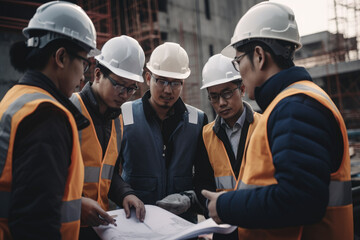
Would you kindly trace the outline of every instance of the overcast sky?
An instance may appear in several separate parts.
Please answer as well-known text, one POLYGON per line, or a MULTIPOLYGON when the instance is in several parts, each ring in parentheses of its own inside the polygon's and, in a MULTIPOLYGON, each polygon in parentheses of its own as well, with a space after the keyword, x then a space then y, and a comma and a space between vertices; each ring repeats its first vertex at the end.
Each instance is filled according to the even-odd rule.
POLYGON ((296 21, 298 25, 300 36, 302 36, 326 30, 329 30, 329 11, 331 10, 329 5, 331 1, 327 0, 269 0, 274 2, 278 2, 288 6, 294 11, 296 21))

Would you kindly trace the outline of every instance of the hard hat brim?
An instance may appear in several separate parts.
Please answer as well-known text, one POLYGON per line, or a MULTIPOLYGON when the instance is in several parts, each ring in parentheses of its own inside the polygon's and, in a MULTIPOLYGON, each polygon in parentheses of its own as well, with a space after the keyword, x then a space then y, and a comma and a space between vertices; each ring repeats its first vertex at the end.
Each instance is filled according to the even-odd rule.
POLYGON ((222 84, 233 81, 239 79, 241 79, 240 74, 239 76, 235 76, 232 78, 221 79, 214 81, 211 82, 203 85, 200 89, 202 90, 203 89, 214 86, 222 84))
POLYGON ((221 52, 221 54, 225 56, 233 59, 234 57, 235 59, 236 53, 236 49, 234 48, 232 43, 231 43, 225 47, 221 52))
POLYGON ((127 71, 117 68, 116 68, 112 66, 106 62, 102 61, 96 57, 94 58, 99 61, 101 65, 105 66, 107 68, 113 73, 118 76, 131 80, 142 83, 144 82, 143 76, 141 74, 141 76, 127 71))
POLYGON ((191 73, 191 72, 190 68, 186 73, 180 73, 165 71, 152 68, 148 62, 147 67, 152 73, 162 77, 177 79, 185 79, 189 77, 191 73))
POLYGON ((100 50, 96 48, 95 49, 91 49, 89 53, 87 55, 88 58, 97 56, 101 54, 101 50, 100 50))

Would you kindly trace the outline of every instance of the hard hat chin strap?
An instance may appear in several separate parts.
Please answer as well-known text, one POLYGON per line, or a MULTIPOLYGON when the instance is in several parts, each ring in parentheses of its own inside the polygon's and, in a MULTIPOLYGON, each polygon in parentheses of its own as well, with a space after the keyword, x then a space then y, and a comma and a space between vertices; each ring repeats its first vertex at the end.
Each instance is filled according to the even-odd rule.
POLYGON ((288 42, 285 44, 284 45, 279 42, 279 40, 273 39, 266 38, 259 40, 261 41, 268 45, 273 51, 275 55, 281 56, 287 59, 293 60, 294 59, 295 49, 295 44, 292 44, 288 42))
POLYGON ((80 47, 90 54, 91 49, 87 46, 84 44, 80 42, 75 39, 70 39, 70 38, 58 33, 52 32, 51 33, 50 31, 45 34, 41 36, 37 36, 29 38, 26 42, 27 46, 30 47, 39 48, 43 48, 49 43, 55 40, 60 39, 68 39, 72 41, 80 47))
POLYGON ((48 43, 52 41, 60 38, 64 38, 64 36, 63 35, 52 32, 47 32, 47 33, 41 36, 37 36, 29 38, 26 43, 28 47, 42 48, 46 46, 48 43))
POLYGON ((286 44, 281 44, 278 39, 264 38, 254 38, 252 39, 246 39, 238 42, 233 45, 233 46, 236 50, 239 47, 244 46, 244 45, 255 41, 259 41, 264 43, 265 44, 270 48, 271 48, 275 55, 281 56, 286 59, 293 60, 294 58, 296 46, 294 43, 283 41, 286 44))

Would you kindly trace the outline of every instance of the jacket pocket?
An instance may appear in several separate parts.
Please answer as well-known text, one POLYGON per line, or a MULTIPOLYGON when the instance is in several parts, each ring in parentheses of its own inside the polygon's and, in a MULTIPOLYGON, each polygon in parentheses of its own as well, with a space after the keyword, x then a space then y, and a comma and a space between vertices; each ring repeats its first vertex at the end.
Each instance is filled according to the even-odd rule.
POLYGON ((156 189, 157 191, 157 178, 153 177, 136 177, 132 176, 129 180, 129 183, 134 190, 137 197, 145 203, 143 204, 155 204, 157 196, 156 189))

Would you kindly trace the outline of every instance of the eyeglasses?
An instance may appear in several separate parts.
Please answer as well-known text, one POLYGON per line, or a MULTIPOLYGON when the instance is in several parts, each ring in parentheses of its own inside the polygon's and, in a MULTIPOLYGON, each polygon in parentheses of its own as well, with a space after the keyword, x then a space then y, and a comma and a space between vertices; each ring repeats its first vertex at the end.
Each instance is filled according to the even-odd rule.
POLYGON ((90 60, 87 59, 77 54, 72 52, 67 52, 71 55, 77 58, 82 60, 83 66, 83 71, 84 73, 90 68, 91 64, 90 60))
POLYGON ((234 67, 236 70, 236 71, 240 72, 240 70, 239 70, 241 58, 243 58, 246 54, 247 56, 248 52, 245 52, 245 53, 239 56, 235 57, 232 61, 232 63, 234 67))
POLYGON ((166 87, 166 86, 170 85, 170 86, 172 90, 176 90, 176 89, 180 88, 180 85, 181 87, 183 83, 180 81, 172 81, 172 82, 165 80, 157 78, 151 74, 151 77, 155 79, 156 84, 162 88, 166 87))
POLYGON ((103 76, 108 79, 109 79, 114 88, 118 93, 119 91, 119 94, 123 94, 125 91, 125 89, 128 95, 132 95, 137 91, 135 90, 139 90, 138 89, 137 85, 136 87, 127 87, 123 85, 118 83, 112 78, 108 75, 105 75, 107 76, 103 76))
POLYGON ((231 90, 226 90, 219 93, 220 94, 214 93, 210 93, 208 96, 209 101, 212 103, 217 103, 219 100, 221 96, 224 99, 229 99, 234 95, 234 91, 237 89, 239 89, 239 87, 237 87, 231 90))

